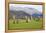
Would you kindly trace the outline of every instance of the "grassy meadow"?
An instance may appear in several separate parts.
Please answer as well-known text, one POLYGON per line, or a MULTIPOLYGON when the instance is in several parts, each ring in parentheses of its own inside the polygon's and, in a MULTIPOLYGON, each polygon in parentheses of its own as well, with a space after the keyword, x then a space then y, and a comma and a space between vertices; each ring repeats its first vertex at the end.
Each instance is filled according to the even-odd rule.
POLYGON ((26 23, 26 20, 19 20, 18 24, 16 23, 16 19, 15 21, 15 25, 13 22, 14 20, 10 19, 8 25, 9 23, 8 28, 9 30, 13 30, 17 29, 15 30, 20 29, 42 29, 42 19, 41 19, 37 21, 33 19, 28 21, 28 23, 26 23))

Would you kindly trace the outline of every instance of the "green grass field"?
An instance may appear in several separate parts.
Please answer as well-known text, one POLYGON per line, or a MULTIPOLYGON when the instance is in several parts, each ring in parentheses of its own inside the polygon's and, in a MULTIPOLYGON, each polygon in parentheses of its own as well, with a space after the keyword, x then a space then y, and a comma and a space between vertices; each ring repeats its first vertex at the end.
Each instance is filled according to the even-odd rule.
POLYGON ((19 20, 18 25, 15 21, 15 24, 13 24, 13 20, 9 20, 9 21, 8 25, 9 23, 8 27, 9 25, 9 30, 10 30, 14 29, 12 30, 17 29, 27 29, 25 28, 30 29, 41 29, 42 27, 42 19, 38 21, 36 21, 32 19, 33 20, 28 21, 28 23, 25 22, 25 20, 19 20))

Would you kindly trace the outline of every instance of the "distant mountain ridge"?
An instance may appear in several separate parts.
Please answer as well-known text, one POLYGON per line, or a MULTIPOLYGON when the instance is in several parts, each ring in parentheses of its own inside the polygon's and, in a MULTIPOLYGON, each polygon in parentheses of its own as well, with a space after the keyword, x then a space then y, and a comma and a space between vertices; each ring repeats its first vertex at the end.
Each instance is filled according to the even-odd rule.
POLYGON ((31 17, 32 16, 38 16, 36 17, 40 16, 43 16, 41 12, 40 13, 37 9, 31 8, 24 7, 26 8, 18 7, 16 7, 16 9, 15 7, 13 11, 13 9, 11 10, 10 8, 10 14, 11 16, 15 15, 17 19, 18 18, 21 18, 25 16, 31 17))
POLYGON ((16 16, 16 18, 23 18, 24 16, 28 16, 30 18, 32 16, 27 13, 23 11, 10 11, 10 15, 12 16, 16 16))
POLYGON ((23 11, 31 15, 35 13, 41 14, 41 12, 40 12, 36 9, 32 8, 22 7, 14 7, 16 8, 12 7, 14 9, 9 9, 12 11, 23 11))

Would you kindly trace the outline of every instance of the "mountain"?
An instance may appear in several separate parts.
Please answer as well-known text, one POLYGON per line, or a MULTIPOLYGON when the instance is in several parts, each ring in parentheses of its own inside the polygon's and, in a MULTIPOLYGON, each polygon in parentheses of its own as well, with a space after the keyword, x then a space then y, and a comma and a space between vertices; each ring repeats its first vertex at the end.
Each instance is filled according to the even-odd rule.
POLYGON ((24 18, 26 16, 30 18, 32 16, 27 13, 23 11, 10 11, 10 16, 15 16, 17 18, 24 18))
POLYGON ((11 8, 10 9, 10 10, 17 11, 23 11, 31 15, 35 13, 41 14, 41 12, 34 8, 24 7, 13 7, 11 8))
POLYGON ((37 9, 26 7, 14 7, 10 8, 10 13, 12 16, 15 15, 17 19, 18 18, 19 18, 23 16, 29 16, 27 17, 33 16, 37 16, 35 17, 42 16, 43 16, 41 12, 40 13, 37 9))

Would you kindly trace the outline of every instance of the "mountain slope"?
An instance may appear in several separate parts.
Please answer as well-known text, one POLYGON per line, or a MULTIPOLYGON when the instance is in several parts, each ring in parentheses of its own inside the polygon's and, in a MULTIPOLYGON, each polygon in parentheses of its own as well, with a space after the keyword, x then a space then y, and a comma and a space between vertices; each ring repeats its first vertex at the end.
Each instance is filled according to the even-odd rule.
POLYGON ((26 16, 30 18, 32 16, 27 13, 23 11, 10 11, 10 15, 12 16, 16 16, 16 18, 22 18, 26 16))
POLYGON ((14 10, 19 11, 23 11, 31 15, 35 13, 41 14, 41 12, 40 12, 36 9, 32 8, 22 7, 12 7, 12 10, 10 7, 10 10, 16 11, 14 10))

